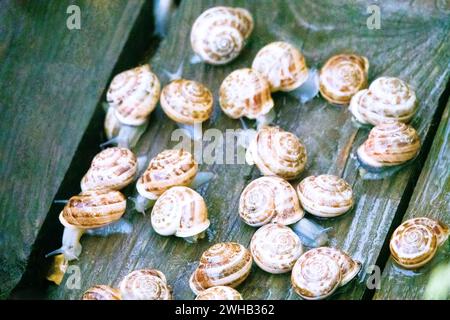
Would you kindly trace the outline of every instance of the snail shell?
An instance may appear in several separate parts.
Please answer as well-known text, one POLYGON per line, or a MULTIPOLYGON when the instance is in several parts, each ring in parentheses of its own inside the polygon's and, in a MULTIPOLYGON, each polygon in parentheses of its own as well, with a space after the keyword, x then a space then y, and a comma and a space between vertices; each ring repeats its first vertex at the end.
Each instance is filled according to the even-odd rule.
POLYGON ((303 55, 299 50, 289 43, 285 42, 273 42, 262 48, 257 54, 252 64, 252 68, 262 74, 268 81, 272 92, 281 91, 291 91, 301 86, 308 78, 308 74, 309 72, 303 55))
POLYGON ((213 96, 209 89, 199 82, 184 79, 174 80, 162 89, 160 104, 167 116, 176 122, 189 125, 206 121, 210 116, 213 110, 213 96))
POLYGON ((310 176, 301 181, 297 187, 297 191, 302 207, 311 214, 321 217, 335 217, 343 214, 352 208, 353 204, 353 194, 351 186, 342 178, 332 175, 321 175, 317 176, 310 176))
POLYGON ((226 115, 234 119, 244 116, 250 119, 255 119, 268 113, 273 108, 274 104, 271 95, 269 84, 262 75, 252 69, 246 68, 240 69, 234 71, 225 78, 221 85, 219 93, 219 100, 221 108, 226 115))
POLYGON ((215 286, 217 287, 212 287, 200 292, 197 296, 195 300, 243 300, 243 299, 240 293, 236 290, 228 286, 215 286))
POLYGON ((320 74, 320 91, 323 97, 330 102, 336 104, 348 104, 350 101, 352 96, 362 89, 366 88, 368 75, 369 63, 366 57, 364 57, 352 54, 339 54, 330 58, 321 69, 320 74))
POLYGON ((359 261, 354 260, 347 254, 343 251, 339 249, 328 247, 322 247, 315 249, 317 252, 323 253, 333 258, 338 264, 340 268, 341 274, 341 281, 340 286, 344 286, 354 278, 358 273, 361 269, 362 265, 359 261))
POLYGON ((134 126, 138 126, 146 122, 150 114, 155 108, 159 98, 160 92, 160 83, 156 75, 151 72, 150 66, 147 64, 120 73, 113 78, 107 93, 107 100, 109 104, 115 111, 114 115, 123 124, 134 126))
POLYGON ((286 131, 278 127, 265 126, 259 130, 250 144, 246 154, 246 159, 248 164, 255 164, 263 175, 275 175, 288 180, 295 179, 301 174, 305 167, 307 159, 306 150, 304 146, 294 134, 286 131))
POLYGON ((134 271, 125 276, 121 282, 119 287, 123 300, 172 300, 172 289, 167 283, 165 275, 160 271, 153 269, 143 269, 134 271))
POLYGON ((294 223, 303 218, 304 214, 299 202, 294 188, 286 181, 278 177, 270 176, 272 177, 261 177, 251 182, 244 190, 241 195, 239 205, 239 213, 244 222, 251 226, 260 226, 270 222, 275 222, 284 225, 289 225, 294 223))
POLYGON ((402 223, 393 233, 390 243, 390 249, 393 259, 401 266, 408 269, 415 269, 424 265, 433 258, 437 250, 437 248, 445 242, 450 233, 449 228, 441 222, 427 218, 413 218, 402 223))
POLYGON ((190 287, 195 294, 199 294, 199 292, 214 286, 229 286, 233 288, 242 283, 249 275, 252 263, 252 257, 250 252, 241 244, 230 242, 219 243, 212 246, 203 253, 200 259, 199 265, 190 278, 190 287))
POLYGON ((151 213, 151 222, 154 229, 158 234, 165 236, 174 235, 178 237, 190 237, 201 233, 209 227, 210 223, 208 219, 207 207, 202 196, 195 191, 187 187, 180 186, 171 188, 163 193, 156 202, 151 213))
POLYGON ((112 190, 92 190, 88 191, 84 191, 77 195, 70 198, 60 215, 60 222, 66 227, 74 227, 80 229, 89 229, 101 227, 107 225, 120 219, 124 213, 126 208, 126 198, 121 192, 112 190))
POLYGON ((270 223, 258 229, 253 236, 251 241, 250 248, 255 263, 262 269, 267 272, 275 274, 289 272, 303 252, 303 248, 300 239, 290 228, 280 224, 270 223))
POLYGON ((138 179, 136 187, 140 195, 148 199, 156 199, 165 191, 174 186, 188 186, 194 179, 198 169, 198 164, 196 163, 192 154, 181 149, 181 150, 164 150, 151 160, 146 170, 140 178, 138 179))
POLYGON ((380 77, 371 83, 368 89, 361 90, 352 97, 349 108, 354 117, 361 123, 376 125, 393 120, 406 123, 410 121, 417 109, 417 101, 415 93, 408 84, 398 78, 390 77, 380 77))
POLYGON ((358 148, 357 153, 358 158, 362 165, 366 165, 369 169, 376 170, 385 167, 400 165, 412 159, 418 154, 421 145, 419 136, 414 128, 406 124, 399 122, 385 123, 375 126, 370 132, 367 140, 358 148))
POLYGON ((250 35, 253 29, 253 19, 250 13, 245 9, 219 6, 211 8, 203 12, 196 20, 193 25, 190 36, 192 49, 203 60, 208 63, 216 65, 226 64, 237 57, 245 45, 245 41, 250 35))
POLYGON ((135 155, 129 149, 125 148, 113 147, 104 150, 97 154, 92 161, 90 168, 81 181, 81 191, 106 189, 115 190, 119 190, 125 187, 134 180, 137 170, 137 160, 135 155))
POLYGON ((83 300, 121 300, 120 294, 119 290, 110 287, 105 285, 97 285, 90 288, 83 294, 82 299, 83 300))

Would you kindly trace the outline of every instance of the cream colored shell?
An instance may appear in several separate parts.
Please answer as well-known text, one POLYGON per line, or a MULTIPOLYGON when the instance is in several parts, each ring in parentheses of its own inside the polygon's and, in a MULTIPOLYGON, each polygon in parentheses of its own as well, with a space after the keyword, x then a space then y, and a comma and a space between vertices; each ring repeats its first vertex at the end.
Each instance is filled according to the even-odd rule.
POLYGON ((199 265, 192 275, 189 282, 190 287, 195 294, 199 294, 203 290, 216 286, 229 286, 233 288, 239 285, 246 279, 250 272, 252 263, 252 257, 250 252, 243 246, 237 243, 229 242, 215 244, 203 253, 200 259, 199 265))
POLYGON ((251 141, 246 153, 246 160, 249 165, 255 164, 264 176, 274 175, 289 180, 296 179, 304 170, 307 160, 307 156, 305 147, 295 135, 278 127, 265 126, 259 130, 252 141, 251 141))
POLYGON ((106 189, 115 190, 119 190, 127 186, 134 180, 137 170, 137 159, 133 152, 126 148, 113 147, 104 150, 97 154, 92 161, 89 169, 82 179, 81 182, 81 191, 94 190, 101 190, 106 189))
POLYGON ((228 286, 214 286, 216 287, 212 287, 200 292, 195 299, 196 300, 243 300, 243 299, 240 293, 236 290, 235 289, 228 286))
POLYGON ((353 194, 351 186, 343 179, 333 175, 320 175, 318 176, 311 176, 304 179, 297 185, 297 191, 302 207, 308 212, 316 216, 323 217, 335 217, 343 214, 351 209, 353 205, 353 194))
POLYGON ((330 102, 336 104, 348 104, 350 101, 352 96, 362 89, 366 88, 368 75, 369 63, 366 57, 360 56, 353 54, 341 54, 330 57, 321 69, 319 79, 320 87, 320 91, 323 97, 330 102))
POLYGON ((209 227, 210 223, 205 202, 201 195, 188 187, 180 186, 178 187, 173 187, 166 191, 159 197, 154 206, 151 215, 151 221, 153 229, 159 234, 165 236, 174 235, 178 237, 190 237, 201 233, 209 227))
POLYGON ((200 83, 192 80, 179 79, 171 82, 163 88, 160 99, 161 106, 168 117, 176 122, 189 125, 206 121, 210 117, 213 110, 213 96, 209 89, 200 83))
POLYGON ((303 252, 303 247, 299 237, 288 227, 275 223, 270 223, 263 226, 256 231, 251 240, 250 249, 255 263, 262 269, 267 272, 275 274, 285 273, 291 271, 295 263, 303 252))
POLYGON ((284 225, 290 225, 300 220, 305 215, 298 200, 295 190, 288 182, 278 177, 271 176, 269 177, 262 177, 255 180, 246 186, 241 195, 239 203, 239 212, 240 216, 248 225, 256 227, 261 226, 270 222, 275 222, 284 225))
POLYGON ((83 300, 121 300, 120 294, 119 290, 105 285, 97 285, 90 288, 83 294, 82 299, 83 300))
POLYGON ((188 186, 194 179, 198 170, 198 164, 196 163, 192 154, 181 149, 181 150, 164 150, 151 160, 146 170, 138 180, 136 186, 140 195, 148 199, 156 199, 165 191, 174 186, 188 186))
POLYGON ((120 122, 127 125, 136 126, 140 125, 146 122, 150 114, 154 109, 159 99, 160 91, 160 83, 156 75, 151 72, 150 66, 147 64, 120 73, 114 77, 107 92, 107 100, 111 108, 114 108, 115 112, 114 115, 120 122))
POLYGON ((281 91, 291 91, 301 86, 308 78, 309 72, 303 54, 295 47, 291 44, 286 42, 273 42, 262 48, 257 54, 252 64, 252 68, 262 74, 268 81, 272 92, 281 91))
POLYGON ((414 128, 406 124, 397 122, 385 123, 374 127, 370 132, 368 138, 357 150, 357 155, 360 162, 367 167, 375 169, 394 166, 402 164, 414 158, 420 150, 420 138, 414 128))
POLYGON ((193 51, 205 62, 216 65, 226 64, 237 57, 245 45, 246 40, 250 35, 253 29, 253 19, 250 13, 245 9, 219 6, 211 8, 203 12, 195 21, 192 28, 190 38, 193 51))
POLYGON ((437 250, 447 239, 450 233, 449 227, 439 221, 424 217, 422 218, 412 218, 402 223, 394 232, 390 241, 390 250, 394 261, 404 268, 411 269, 415 269, 423 266, 433 258, 437 250))
POLYGON ((406 83, 400 79, 392 77, 380 77, 371 83, 368 89, 361 90, 352 97, 349 108, 355 119, 359 122, 365 124, 377 125, 386 122, 393 121, 393 120, 406 123, 409 122, 417 110, 417 100, 414 90, 406 83))
POLYGON ((269 85, 262 75, 251 69, 245 68, 243 69, 239 69, 234 71, 225 78, 220 87, 219 94, 219 99, 220 105, 224 113, 228 116, 235 119, 245 116, 250 119, 255 119, 268 113, 273 108, 274 104, 272 99, 269 85))
POLYGON ((121 282, 119 288, 123 300, 172 300, 172 289, 167 283, 165 275, 160 271, 153 269, 143 269, 134 271, 125 276, 121 282))

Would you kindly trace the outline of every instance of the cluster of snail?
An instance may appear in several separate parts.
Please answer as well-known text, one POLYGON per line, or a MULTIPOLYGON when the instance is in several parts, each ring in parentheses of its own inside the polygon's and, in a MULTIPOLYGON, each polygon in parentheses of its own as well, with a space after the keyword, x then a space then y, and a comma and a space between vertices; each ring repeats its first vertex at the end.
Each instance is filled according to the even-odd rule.
MULTIPOLYGON (((235 288, 249 276, 253 262, 261 269, 272 274, 291 273, 291 282, 296 293, 304 299, 323 299, 351 281, 361 269, 361 264, 342 250, 326 246, 328 239, 327 230, 305 217, 305 212, 320 218, 333 218, 344 214, 352 209, 354 202, 352 187, 342 178, 326 174, 306 177, 295 187, 288 181, 300 178, 307 162, 306 147, 296 135, 271 124, 274 119, 274 102, 270 94, 279 91, 288 92, 304 102, 313 98, 319 93, 332 104, 348 105, 354 119, 362 125, 373 125, 368 138, 357 150, 358 160, 366 170, 374 172, 401 165, 413 159, 419 152, 420 140, 416 130, 407 124, 417 110, 416 95, 409 85, 397 78, 383 77, 377 79, 368 86, 368 59, 354 54, 341 54, 331 57, 318 72, 307 67, 305 57, 295 46, 286 42, 273 42, 262 48, 257 54, 250 68, 235 70, 224 79, 219 90, 219 104, 224 113, 231 118, 256 120, 256 130, 245 128, 246 163, 257 166, 262 175, 244 188, 239 201, 239 215, 247 225, 258 228, 252 237, 249 249, 239 243, 227 242, 214 244, 202 254, 198 265, 188 282, 197 299, 243 299, 235 288)), ((114 77, 107 93, 108 108, 105 123, 105 131, 110 143, 118 146, 103 150, 93 160, 91 166, 81 182, 81 193, 71 198, 61 212, 60 219, 65 228, 62 247, 51 254, 61 253, 67 261, 77 259, 81 252, 80 238, 87 230, 100 229, 120 220, 126 209, 126 197, 119 191, 136 180, 137 197, 131 198, 136 210, 143 213, 151 207, 151 225, 158 235, 180 237, 191 243, 202 239, 210 225, 205 199, 193 189, 213 178, 213 174, 199 171, 194 157, 186 150, 164 150, 150 160, 145 171, 141 175, 139 160, 132 151, 148 124, 150 115, 158 103, 169 118, 180 125, 194 140, 199 136, 194 124, 208 120, 213 110, 213 95, 207 87, 196 81, 178 78, 163 86, 147 64, 121 73, 114 77)), ((190 61, 220 65, 230 62, 238 56, 253 30, 253 18, 245 8, 215 7, 207 10, 198 17, 191 30, 191 46, 196 55, 190 61)), ((437 249, 449 236, 449 228, 441 223, 427 218, 408 220, 395 231, 391 241, 392 256, 398 264, 407 268, 415 268, 423 265, 432 258, 437 249)), ((118 289, 102 285, 93 287, 85 292, 82 299, 173 299, 172 291, 163 273, 152 268, 132 272, 121 281, 118 289)))

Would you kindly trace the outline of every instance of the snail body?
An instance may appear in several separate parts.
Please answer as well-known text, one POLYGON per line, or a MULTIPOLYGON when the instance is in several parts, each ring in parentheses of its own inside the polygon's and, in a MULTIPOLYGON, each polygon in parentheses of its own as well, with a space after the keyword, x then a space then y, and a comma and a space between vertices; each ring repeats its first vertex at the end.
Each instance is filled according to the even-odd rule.
POLYGON ((83 294, 82 299, 83 300, 121 300, 120 294, 119 290, 105 285, 97 285, 90 288, 83 294))
POLYGON ((167 283, 166 277, 161 271, 153 269, 144 269, 140 270, 135 270, 124 277, 120 283, 119 288, 123 300, 172 300, 172 289, 167 283))
POLYGON ((235 289, 228 286, 214 286, 216 287, 211 287, 207 289, 200 292, 195 299, 196 300, 243 300, 243 299, 240 293, 236 290, 235 289))

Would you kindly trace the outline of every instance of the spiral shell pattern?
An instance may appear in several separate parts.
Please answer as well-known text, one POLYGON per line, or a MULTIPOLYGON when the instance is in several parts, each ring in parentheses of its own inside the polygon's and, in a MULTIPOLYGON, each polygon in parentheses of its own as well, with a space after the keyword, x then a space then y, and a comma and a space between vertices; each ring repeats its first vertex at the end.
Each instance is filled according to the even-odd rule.
POLYGON ((262 75, 251 69, 246 68, 240 69, 234 71, 225 78, 221 85, 219 93, 219 100, 221 108, 226 115, 234 119, 244 116, 250 119, 255 119, 268 113, 273 108, 274 104, 272 99, 269 85, 262 75))
POLYGON ((281 91, 285 91, 285 92, 294 90, 307 81, 309 72, 303 54, 291 44, 286 42, 273 42, 262 48, 257 54, 252 64, 252 68, 262 74, 268 81, 272 92, 281 91))
POLYGON ((140 195, 148 199, 156 199, 165 191, 174 186, 188 186, 194 179, 198 169, 198 165, 195 161, 191 153, 190 153, 181 149, 179 150, 164 150, 151 160, 146 170, 138 180, 136 186, 140 195))
POLYGON ((367 124, 378 125, 385 122, 396 121, 408 123, 414 115, 417 110, 417 101, 415 93, 408 84, 400 79, 392 77, 380 77, 371 83, 368 89, 361 90, 352 97, 349 108, 355 119, 360 123, 367 124))
POLYGON ((105 285, 97 285, 90 288, 83 294, 82 299, 83 300, 121 300, 119 290, 110 287, 105 285))
POLYGON ((362 89, 366 88, 368 75, 369 63, 366 57, 364 57, 352 54, 339 54, 330 58, 321 69, 319 79, 320 87, 320 91, 323 97, 330 102, 336 104, 348 104, 350 101, 352 96, 362 89))
POLYGON ((333 217, 341 215, 350 210, 353 205, 353 194, 351 186, 343 179, 333 175, 321 175, 317 176, 310 176, 301 181, 297 187, 298 196, 303 209, 314 215, 321 217, 333 217))
POLYGON ((273 127, 265 126, 258 131, 255 137, 251 142, 246 154, 247 163, 256 165, 263 175, 274 175, 289 180, 297 178, 303 171, 305 167, 307 159, 306 149, 297 137, 292 133, 285 131, 278 127, 273 127))
POLYGON ((288 182, 278 177, 271 176, 269 177, 261 177, 251 182, 244 190, 241 195, 239 205, 239 214, 246 224, 256 227, 261 226, 270 222, 275 222, 284 225, 290 225, 300 220, 305 215, 300 206, 295 190, 288 182))
POLYGON ((290 228, 280 224, 270 223, 259 228, 252 237, 250 248, 255 263, 263 270, 270 273, 276 274, 289 272, 303 252, 303 248, 300 239, 290 228))
POLYGON ((358 158, 361 164, 371 169, 375 170, 384 167, 396 166, 404 163, 414 158, 420 150, 421 145, 419 136, 414 128, 406 124, 397 122, 385 123, 374 127, 370 132, 367 140, 358 148, 357 153, 358 158))
POLYGON ((240 244, 231 242, 225 243, 219 243, 212 246, 203 253, 200 259, 199 265, 190 278, 190 287, 195 294, 214 286, 229 286, 233 288, 239 285, 246 279, 250 272, 252 263, 252 257, 250 251, 240 244))
POLYGON ((236 290, 235 289, 228 286, 215 286, 217 287, 212 287, 200 292, 197 296, 195 300, 243 300, 243 299, 240 293, 236 290))
POLYGON ((115 190, 119 190, 127 186, 134 180, 137 170, 137 160, 133 152, 126 148, 113 147, 104 150, 97 154, 92 161, 89 169, 81 181, 81 191, 92 190, 101 190, 106 189, 115 190))
POLYGON ((160 271, 153 269, 143 269, 134 271, 125 276, 121 282, 119 288, 123 300, 172 300, 172 289, 167 283, 165 275, 160 271))
POLYGON ((107 92, 107 100, 109 104, 115 111, 115 115, 120 122, 127 125, 136 126, 140 125, 147 121, 150 114, 154 109, 159 99, 160 91, 160 83, 156 75, 151 72, 150 66, 147 64, 120 73, 114 77, 107 92))
POLYGON ((176 122, 189 125, 206 121, 210 116, 213 110, 213 96, 209 89, 199 82, 184 79, 181 79, 173 81, 163 88, 160 101, 162 107, 167 116, 176 122))
POLYGON ((195 21, 192 28, 190 38, 193 51, 204 61, 211 64, 218 65, 226 64, 237 57, 245 45, 246 40, 250 35, 253 29, 253 19, 250 13, 245 9, 219 6, 211 8, 203 12, 195 21))

